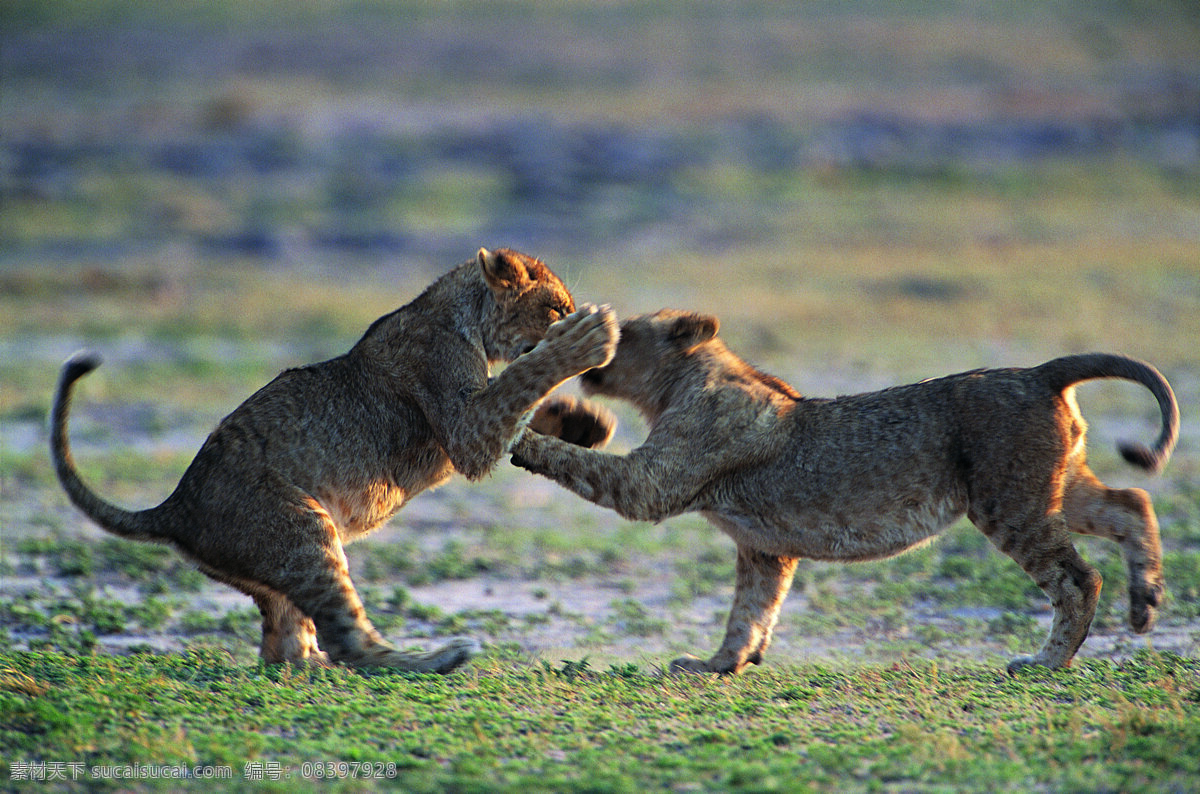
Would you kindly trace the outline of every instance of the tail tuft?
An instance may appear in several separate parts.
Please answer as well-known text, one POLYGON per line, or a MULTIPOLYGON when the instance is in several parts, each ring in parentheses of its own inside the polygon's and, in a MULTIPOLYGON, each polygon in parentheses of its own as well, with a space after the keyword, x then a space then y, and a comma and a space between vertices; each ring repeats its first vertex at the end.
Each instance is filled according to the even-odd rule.
POLYGON ((1165 455, 1155 455, 1153 451, 1143 445, 1131 442, 1119 442, 1118 450, 1124 460, 1135 466, 1152 473, 1158 473, 1165 463, 1165 455))
POLYGON ((100 366, 102 359, 98 353, 88 350, 82 350, 75 353, 63 364, 62 377, 65 382, 71 383, 95 370, 100 366))
POLYGON ((1101 378, 1118 378, 1138 383, 1146 387, 1154 396, 1160 409, 1161 421, 1160 434, 1151 447, 1129 442, 1121 442, 1117 447, 1124 460, 1150 473, 1159 473, 1166 464, 1177 442, 1179 426, 1179 411, 1175 395, 1165 377, 1151 365, 1122 355, 1093 353, 1061 357, 1044 364, 1034 369, 1041 372, 1045 383, 1060 391, 1083 381, 1101 378))

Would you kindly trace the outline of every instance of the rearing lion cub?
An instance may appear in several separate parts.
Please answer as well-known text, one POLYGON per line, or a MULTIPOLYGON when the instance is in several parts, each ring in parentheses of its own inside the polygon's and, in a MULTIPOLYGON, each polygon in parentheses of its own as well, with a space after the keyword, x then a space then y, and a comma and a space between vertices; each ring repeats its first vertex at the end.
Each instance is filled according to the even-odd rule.
POLYGON ((463 663, 478 647, 473 640, 460 640, 423 655, 392 650, 370 623, 349 575, 343 545, 382 524, 418 493, 444 482, 455 470, 474 480, 487 474, 511 444, 534 405, 564 380, 612 358, 618 328, 611 310, 589 306, 577 311, 566 287, 542 262, 513 251, 480 249, 477 258, 443 276, 410 303, 374 322, 350 352, 325 362, 283 372, 223 420, 206 441, 174 491, 159 507, 132 513, 108 504, 82 483, 73 466, 67 442, 67 421, 72 384, 100 364, 93 354, 78 354, 64 365, 52 410, 51 450, 58 477, 74 504, 106 530, 127 538, 172 543, 209 575, 253 597, 263 616, 262 657, 268 662, 334 661, 352 665, 446 672, 463 663), (495 379, 489 379, 490 363, 512 361, 495 379))
POLYGON ((1121 544, 1129 571, 1130 625, 1138 633, 1150 630, 1162 592, 1161 549, 1156 518, 1145 491, 1107 489, 1085 463, 1085 425, 1074 399, 1074 384, 1094 378, 1123 378, 1143 384, 1155 395, 1161 411, 1162 429, 1153 449, 1124 444, 1124 458, 1154 472, 1167 461, 1177 437, 1178 409, 1168 382, 1150 366, 1118 355, 1094 354, 1063 357, 1030 369, 979 370, 881 391, 832 399, 809 399, 736 357, 717 337, 717 318, 671 311, 624 320, 612 363, 582 374, 583 391, 631 400, 651 426, 644 444, 625 456, 584 450, 551 437, 525 433, 514 447, 513 463, 551 478, 585 498, 633 520, 654 520, 698 510, 737 543, 737 585, 723 645, 710 660, 684 657, 671 663, 674 670, 734 673, 761 661, 800 557, 845 561, 883 558, 920 545, 965 514, 998 548, 1013 558, 1052 599, 1055 617, 1047 642, 1036 656, 1013 659, 1010 672, 1028 664, 1067 667, 1088 633, 1102 583, 1098 572, 1075 552, 1070 531, 1109 538, 1121 544))

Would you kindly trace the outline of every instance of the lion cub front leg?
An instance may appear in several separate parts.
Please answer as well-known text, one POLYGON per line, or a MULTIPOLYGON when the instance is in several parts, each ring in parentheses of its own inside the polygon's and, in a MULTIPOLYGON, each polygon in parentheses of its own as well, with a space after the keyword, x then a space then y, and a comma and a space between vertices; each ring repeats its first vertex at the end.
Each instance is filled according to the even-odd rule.
POLYGON ((694 672, 732 674, 740 673, 748 664, 759 664, 769 644, 783 601, 791 586, 799 559, 773 556, 739 544, 736 568, 737 578, 734 602, 728 619, 726 635, 720 649, 708 660, 687 656, 676 659, 669 665, 672 673, 694 672))
POLYGON ((703 462, 673 450, 643 446, 626 455, 616 455, 585 448, 554 437, 533 432, 524 432, 512 447, 512 463, 531 472, 545 476, 594 504, 614 510, 626 519, 657 522, 686 511, 709 473, 703 462))
POLYGON ((483 389, 472 396, 464 409, 445 430, 446 450, 456 469, 470 479, 477 479, 487 474, 522 431, 522 420, 530 416, 531 409, 559 384, 589 369, 606 364, 613 356, 619 332, 615 315, 611 308, 588 305, 552 325, 544 338, 529 352, 517 358, 483 389))

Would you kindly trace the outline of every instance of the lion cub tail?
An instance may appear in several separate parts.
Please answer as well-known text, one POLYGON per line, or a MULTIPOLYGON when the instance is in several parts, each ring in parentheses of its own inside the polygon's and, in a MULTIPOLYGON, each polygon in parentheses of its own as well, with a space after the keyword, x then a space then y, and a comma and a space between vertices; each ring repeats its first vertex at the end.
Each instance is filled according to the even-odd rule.
POLYGON ((1124 460, 1150 472, 1159 472, 1167 462, 1175 446, 1178 437, 1179 411, 1173 390, 1163 375, 1150 364, 1121 355, 1092 353, 1064 357, 1050 361, 1036 368, 1055 389, 1062 390, 1082 381, 1103 378, 1118 378, 1137 382, 1149 389, 1156 399, 1160 408, 1162 425, 1160 435, 1150 448, 1134 442, 1120 442, 1118 448, 1124 460))
POLYGON ((75 354, 63 365, 51 408, 50 431, 50 452, 57 477, 73 504, 104 529, 128 539, 163 542, 167 539, 153 529, 154 522, 149 511, 132 512, 124 510, 103 500, 82 482, 74 465, 67 437, 67 425, 73 386, 76 381, 97 368, 101 360, 97 354, 87 351, 82 351, 75 354))

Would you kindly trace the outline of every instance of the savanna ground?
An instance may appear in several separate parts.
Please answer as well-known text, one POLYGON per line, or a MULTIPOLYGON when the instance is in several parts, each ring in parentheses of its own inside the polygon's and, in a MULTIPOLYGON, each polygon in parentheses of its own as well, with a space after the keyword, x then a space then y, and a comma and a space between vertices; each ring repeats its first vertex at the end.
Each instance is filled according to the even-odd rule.
MULTIPOLYGON (((466 790, 1197 790, 1200 773, 1200 459, 1195 443, 1200 373, 1200 16, 1192 3, 898 3, 870 11, 849 3, 524 3, 154 3, 70 1, 0 5, 0 771, 5 787, 132 785, 103 778, 130 764, 134 787, 178 788, 163 770, 230 771, 234 785, 286 789, 327 777, 346 789, 466 790), (164 499, 213 424, 282 368, 342 353, 367 325, 482 246, 511 246, 546 258, 582 300, 611 302, 621 315, 671 306, 718 313, 731 347, 808 394, 828 396, 984 366, 1024 365, 1069 352, 1113 350, 1152 360, 1175 385, 1183 415, 1183 438, 1165 474, 1147 480, 1118 461, 1115 440, 1153 438, 1158 416, 1148 393, 1127 384, 1095 384, 1080 389, 1094 467, 1107 483, 1149 488, 1161 518, 1169 593, 1157 630, 1144 639, 1126 630, 1123 564, 1111 544, 1078 542, 1106 579, 1097 621, 1073 671, 1002 673, 1008 656, 1037 649, 1049 622, 1048 604, 1021 571, 965 523, 932 546, 887 562, 850 566, 803 563, 765 665, 737 679, 661 678, 660 666, 678 652, 710 653, 720 640, 733 582, 733 544, 696 516, 650 525, 625 522, 505 463, 480 485, 457 481, 415 500, 389 526, 349 550, 353 573, 378 627, 403 645, 468 633, 486 642, 484 657, 450 678, 260 667, 255 657, 259 618, 248 598, 207 581, 166 549, 107 538, 66 503, 46 457, 45 415, 58 364, 80 346, 101 351, 106 364, 80 386, 72 435, 84 477, 111 500, 136 508, 164 499)), ((619 405, 618 451, 639 443, 639 418, 619 405)))

